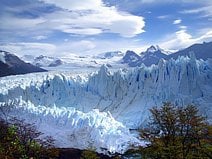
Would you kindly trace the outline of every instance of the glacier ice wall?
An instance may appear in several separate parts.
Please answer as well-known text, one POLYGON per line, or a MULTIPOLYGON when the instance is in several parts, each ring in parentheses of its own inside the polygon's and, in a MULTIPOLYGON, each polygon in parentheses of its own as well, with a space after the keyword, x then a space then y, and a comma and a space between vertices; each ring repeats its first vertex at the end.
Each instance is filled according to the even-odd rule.
POLYGON ((0 103, 10 103, 15 101, 20 106, 24 103, 30 103, 35 107, 43 106, 47 108, 67 108, 72 107, 81 112, 87 113, 97 108, 100 112, 110 112, 115 119, 130 128, 136 128, 141 125, 146 123, 146 120, 148 120, 149 110, 152 106, 160 106, 163 102, 170 101, 178 105, 193 104, 199 106, 201 112, 208 116, 211 120, 212 108, 212 60, 210 59, 206 61, 201 60, 197 60, 193 57, 181 57, 176 60, 171 59, 170 61, 161 60, 157 66, 153 65, 150 67, 141 66, 141 67, 129 70, 121 70, 114 72, 110 72, 106 66, 102 66, 98 72, 86 75, 55 73, 42 73, 5 77, 0 79, 0 103))
MULTIPOLYGON (((88 149, 89 148, 94 149, 98 152, 108 153, 108 151, 112 153, 118 152, 123 153, 127 150, 130 144, 139 145, 145 145, 140 140, 130 133, 129 129, 119 122, 114 119, 109 112, 99 112, 99 110, 95 109, 86 113, 79 111, 72 107, 55 107, 35 106, 31 103, 22 101, 21 106, 17 106, 16 103, 11 103, 13 111, 9 113, 9 118, 13 117, 17 117, 23 119, 28 123, 34 123, 37 127, 40 132, 44 133, 44 136, 52 136, 55 140, 55 144, 57 147, 70 148, 88 149)), ((5 109, 6 105, 2 107, 5 109)))

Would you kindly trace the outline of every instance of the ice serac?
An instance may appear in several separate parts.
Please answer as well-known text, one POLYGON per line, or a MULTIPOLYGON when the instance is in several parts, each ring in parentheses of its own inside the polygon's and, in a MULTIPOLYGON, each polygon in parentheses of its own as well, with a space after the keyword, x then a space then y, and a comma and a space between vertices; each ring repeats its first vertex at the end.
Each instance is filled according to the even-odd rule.
MULTIPOLYGON (((176 60, 172 59, 168 61, 161 59, 158 65, 153 65, 150 67, 142 66, 138 68, 127 70, 120 70, 112 73, 108 70, 107 66, 103 65, 98 72, 86 75, 78 75, 55 73, 45 73, 31 74, 23 76, 17 76, 5 77, 0 79, 0 103, 17 103, 17 111, 22 113, 18 110, 24 106, 31 112, 30 117, 34 115, 39 118, 42 124, 47 123, 51 128, 59 131, 67 128, 64 134, 60 135, 64 137, 57 138, 58 143, 65 145, 65 141, 70 139, 70 135, 76 135, 83 131, 91 135, 87 137, 83 141, 90 141, 92 134, 90 127, 84 130, 83 127, 86 127, 87 120, 83 116, 88 113, 91 117, 97 113, 92 109, 97 109, 101 112, 110 112, 111 116, 107 116, 101 124, 104 125, 108 122, 113 127, 112 117, 117 123, 121 122, 124 126, 123 129, 116 123, 114 128, 108 128, 104 135, 104 140, 101 138, 92 138, 95 142, 90 145, 99 148, 98 145, 101 141, 103 148, 111 149, 115 146, 114 151, 120 152, 127 147, 127 143, 134 143, 135 139, 127 132, 126 128, 136 128, 142 125, 145 125, 149 115, 149 109, 153 106, 160 106, 164 102, 169 101, 180 106, 187 104, 194 104, 198 106, 201 112, 211 120, 212 108, 212 59, 206 61, 200 60, 196 60, 194 56, 190 57, 180 57, 176 60), (59 122, 68 121, 72 121, 79 120, 84 122, 74 127, 72 122, 67 122, 67 125, 59 127, 53 125, 59 122), (114 132, 113 137, 120 141, 115 143, 110 140, 106 141, 111 129, 114 132), (74 115, 67 115, 71 106, 75 111, 79 111, 82 115, 78 116, 74 115), (50 118, 46 118, 45 113, 34 110, 45 110, 44 112, 55 112, 56 116, 50 114, 50 118), (28 109, 25 103, 30 103, 28 109), (127 136, 123 141, 122 136, 127 136)), ((96 127, 97 121, 95 117, 92 128, 92 131, 97 131, 96 136, 101 134, 96 127)), ((84 143, 78 143, 78 147, 82 146, 84 143)), ((28 113, 24 113, 26 119, 28 113)), ((54 134, 52 136, 58 136, 54 134)))

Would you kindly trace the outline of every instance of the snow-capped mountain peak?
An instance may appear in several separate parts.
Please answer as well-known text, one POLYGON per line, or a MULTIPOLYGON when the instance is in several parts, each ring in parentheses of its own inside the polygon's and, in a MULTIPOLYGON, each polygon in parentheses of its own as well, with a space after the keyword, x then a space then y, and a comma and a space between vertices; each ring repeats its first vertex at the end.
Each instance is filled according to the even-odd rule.
POLYGON ((142 63, 146 65, 147 66, 149 66, 153 64, 157 64, 161 58, 166 59, 168 55, 167 56, 168 52, 165 51, 158 46, 159 45, 153 46, 153 45, 149 47, 145 52, 141 52, 140 56, 134 52, 132 51, 127 51, 124 57, 123 58, 123 63, 127 63, 128 65, 128 66, 132 67, 141 66, 142 63))
POLYGON ((135 61, 140 59, 140 56, 133 51, 128 50, 123 58, 125 61, 131 60, 131 61, 135 62, 135 61))
POLYGON ((53 67, 61 65, 63 63, 61 59, 53 57, 47 56, 42 55, 35 57, 31 55, 25 55, 22 57, 22 61, 23 60, 32 64, 39 67, 53 67))
POLYGON ((146 51, 147 52, 155 52, 161 50, 161 49, 158 45, 154 46, 155 45, 151 45, 146 51))
POLYGON ((148 48, 147 49, 145 52, 141 52, 141 55, 152 53, 162 53, 167 55, 171 53, 169 51, 165 51, 165 50, 161 48, 157 45, 153 46, 155 45, 152 45, 148 48))
POLYGON ((0 50, 0 77, 10 75, 22 74, 34 72, 42 72, 47 71, 38 67, 36 67, 28 63, 26 63, 20 59, 15 55, 11 53, 4 51, 0 50))

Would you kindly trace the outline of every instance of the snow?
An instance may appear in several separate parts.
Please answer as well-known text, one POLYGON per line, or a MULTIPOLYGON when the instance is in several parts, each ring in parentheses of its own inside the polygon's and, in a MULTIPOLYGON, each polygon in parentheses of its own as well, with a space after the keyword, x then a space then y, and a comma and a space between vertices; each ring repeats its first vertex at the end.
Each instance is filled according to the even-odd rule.
POLYGON ((5 52, 1 51, 0 52, 0 60, 1 62, 6 63, 5 56, 5 52))
POLYGON ((132 137, 128 130, 130 128, 137 128, 146 124, 149 118, 149 109, 153 106, 160 106, 163 102, 170 101, 178 105, 193 104, 197 105, 202 113, 208 116, 210 121, 212 118, 212 93, 212 63, 211 59, 205 61, 201 60, 197 60, 193 57, 180 57, 176 60, 171 59, 170 61, 160 60, 158 66, 154 65, 150 67, 143 66, 133 69, 121 69, 117 71, 112 71, 103 64, 98 72, 88 73, 75 73, 71 71, 62 73, 58 72, 40 73, 6 77, 0 78, 0 103, 17 103, 17 108, 13 110, 13 114, 18 117, 22 117, 30 121, 38 121, 37 125, 40 126, 40 130, 56 138, 57 145, 61 146, 70 145, 79 148, 90 145, 100 151, 100 147, 108 149, 112 152, 124 152, 130 144, 137 143, 136 139, 132 137), (104 128, 101 132, 99 127, 104 128), (66 124, 57 124, 64 122, 66 124), (105 135, 101 136, 102 132, 105 135), (82 142, 80 136, 82 136, 82 142))
POLYGON ((141 55, 144 54, 148 53, 152 53, 159 52, 166 55, 170 54, 170 52, 168 51, 166 51, 159 47, 158 45, 154 46, 153 45, 149 47, 149 49, 148 47, 146 51, 141 53, 141 55))
POLYGON ((21 57, 20 58, 20 59, 28 63, 33 63, 33 62, 35 58, 35 56, 31 55, 25 55, 21 57))
POLYGON ((67 57, 63 57, 60 59, 64 62, 63 65, 59 66, 55 68, 46 68, 45 66, 45 69, 52 70, 67 70, 65 71, 72 70, 82 70, 82 68, 86 70, 91 70, 95 71, 99 69, 103 64, 106 64, 110 66, 114 69, 118 69, 120 68, 127 67, 127 64, 126 66, 122 64, 121 65, 122 54, 117 54, 119 53, 118 51, 116 56, 111 53, 112 54, 110 58, 104 58, 97 56, 98 57, 92 56, 80 56, 72 54, 67 57))
POLYGON ((110 59, 116 57, 123 57, 124 55, 125 54, 120 51, 110 51, 112 52, 107 52, 99 54, 96 56, 93 57, 95 58, 106 59, 110 59))
POLYGON ((48 56, 41 55, 36 57, 31 55, 25 55, 21 57, 22 60, 28 63, 32 63, 30 64, 40 67, 55 67, 61 65, 63 63, 62 60, 59 59, 59 58, 48 56))
POLYGON ((153 45, 149 47, 146 52, 154 52, 160 50, 159 46, 158 45, 154 46, 153 45))
POLYGON ((120 68, 127 67, 128 66, 121 63, 122 57, 125 55, 121 52, 120 51, 116 51, 112 52, 108 52, 97 55, 99 56, 94 56, 88 55, 82 56, 74 54, 68 54, 68 56, 61 57, 59 58, 47 56, 39 55, 41 56, 36 57, 29 55, 24 55, 24 56, 20 58, 24 61, 43 68, 50 71, 68 71, 73 70, 77 72, 81 71, 84 67, 85 71, 90 70, 89 72, 95 71, 101 67, 101 65, 106 64, 114 69, 118 69, 120 68), (54 66, 55 67, 50 67, 50 66, 54 66))

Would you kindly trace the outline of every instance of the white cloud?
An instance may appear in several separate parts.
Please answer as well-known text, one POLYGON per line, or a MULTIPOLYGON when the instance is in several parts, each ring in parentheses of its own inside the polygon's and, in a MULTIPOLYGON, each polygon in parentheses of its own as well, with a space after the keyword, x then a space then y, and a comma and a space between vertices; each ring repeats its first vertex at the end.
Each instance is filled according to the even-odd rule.
POLYGON ((22 56, 27 54, 28 55, 38 55, 43 54, 48 55, 52 55, 54 54, 56 50, 56 46, 52 44, 48 43, 30 43, 21 42, 17 43, 14 43, 0 44, 0 48, 3 50, 8 51, 12 53, 19 55, 17 56, 22 56))
POLYGON ((37 36, 33 37, 33 39, 38 40, 43 40, 48 38, 49 37, 42 35, 37 36))
POLYGON ((182 25, 178 27, 181 29, 187 29, 187 26, 182 25))
POLYGON ((210 4, 207 6, 198 8, 186 10, 180 12, 180 13, 185 14, 197 14, 201 16, 202 17, 212 17, 212 4, 210 4))
POLYGON ((69 1, 71 0, 40 0, 38 1, 42 1, 46 3, 53 4, 58 7, 70 10, 93 10, 95 8, 99 8, 99 7, 103 6, 103 4, 101 0, 73 0, 69 1))
POLYGON ((25 29, 33 28, 45 22, 45 19, 41 18, 32 19, 26 18, 19 18, 11 15, 8 15, 0 17, 0 23, 1 29, 7 29, 5 30, 12 29, 10 30, 18 29, 22 29, 27 30, 25 29))
POLYGON ((57 46, 57 51, 58 49, 59 56, 63 56, 65 54, 70 53, 81 54, 85 54, 96 48, 96 46, 94 42, 87 40, 82 40, 78 41, 67 41, 67 42, 57 46))
POLYGON ((40 26, 48 28, 55 29, 68 33, 84 35, 94 35, 102 33, 115 33, 119 34, 124 37, 132 37, 143 32, 143 29, 145 25, 144 18, 140 16, 136 16, 128 13, 119 11, 114 7, 109 7, 105 6, 101 0, 82 0, 84 1, 72 0, 71 2, 67 0, 41 0, 47 3, 53 4, 56 6, 66 10, 54 12, 46 15, 44 17, 47 21, 40 26))
POLYGON ((163 41, 159 42, 159 45, 166 49, 173 50, 175 50, 181 48, 185 48, 195 43, 200 43, 204 41, 211 41, 212 39, 212 29, 208 30, 200 35, 199 35, 195 37, 188 33, 186 29, 182 29, 178 31, 174 34, 172 35, 170 35, 166 38, 163 41))
POLYGON ((192 0, 176 0, 178 1, 174 0, 140 0, 141 3, 196 3, 203 4, 207 3, 211 4, 211 0, 204 0, 200 1, 192 0))
POLYGON ((124 39, 120 40, 94 40, 96 39, 88 40, 84 40, 74 41, 70 39, 66 39, 65 42, 56 45, 49 43, 26 43, 22 42, 16 43, 0 44, 0 50, 3 50, 8 51, 17 55, 20 57, 27 54, 29 55, 33 55, 38 56, 42 54, 43 55, 61 57, 68 56, 69 54, 73 54, 84 55, 88 54, 92 55, 104 52, 111 51, 115 51, 119 50, 124 52, 127 50, 134 50, 138 52, 147 48, 147 45, 140 45, 142 41, 137 41, 124 39))
MULTIPOLYGON (((0 44, 0 49, 8 51, 17 54, 18 56, 22 56, 26 54, 33 55, 38 55, 42 54, 44 55, 61 57, 64 56, 68 56, 68 54, 77 54, 81 55, 90 54, 95 54, 104 52, 109 51, 121 50, 119 51, 133 50, 139 53, 144 50, 150 45, 146 42, 140 39, 138 40, 130 40, 125 39, 119 40, 112 39, 108 40, 97 40, 93 39, 89 40, 82 40, 74 41, 70 39, 66 39, 65 42, 56 45, 49 43, 22 43, 24 42, 16 43, 0 44)), ((180 48, 185 48, 195 43, 200 43, 204 41, 212 41, 212 29, 208 28, 200 31, 196 37, 189 34, 186 29, 181 29, 175 33, 167 37, 160 41, 156 41, 152 43, 157 44, 165 49, 172 50, 177 50, 180 48)))
POLYGON ((53 44, 49 43, 38 43, 22 42, 14 43, 0 44, 0 50, 4 50, 18 55, 20 57, 24 55, 34 55, 38 56, 42 54, 43 55, 53 56, 57 56, 59 57, 64 55, 68 53, 67 52, 71 53, 82 54, 89 52, 94 49, 95 49, 96 46, 94 42, 86 40, 82 40, 78 41, 66 41, 65 43, 57 44, 57 46, 53 44))
POLYGON ((102 30, 101 29, 91 28, 69 28, 67 25, 67 28, 62 30, 63 32, 68 33, 76 34, 87 35, 94 35, 102 33, 102 30))
POLYGON ((181 19, 177 19, 173 21, 173 24, 179 24, 183 21, 181 19))
POLYGON ((170 18, 170 15, 162 15, 157 17, 159 19, 165 19, 170 18))
MULTIPOLYGON (((113 33, 118 34, 123 37, 133 37, 144 32, 144 28, 145 24, 143 17, 134 15, 126 12, 121 12, 115 6, 109 7, 104 4, 102 0, 85 0, 81 1, 77 0, 39 0, 39 3, 44 2, 48 5, 53 4, 62 9, 58 9, 52 12, 43 12, 37 17, 29 18, 18 16, 16 14, 8 12, 0 16, 0 25, 2 30, 3 28, 5 33, 6 32, 10 33, 14 36, 23 37, 32 37, 37 40, 45 39, 40 35, 47 35, 54 32, 55 30, 70 34, 82 35, 84 36, 93 35, 97 35, 103 33, 113 33)), ((33 3, 32 5, 28 6, 30 8, 25 8, 25 10, 32 10, 33 3)))

